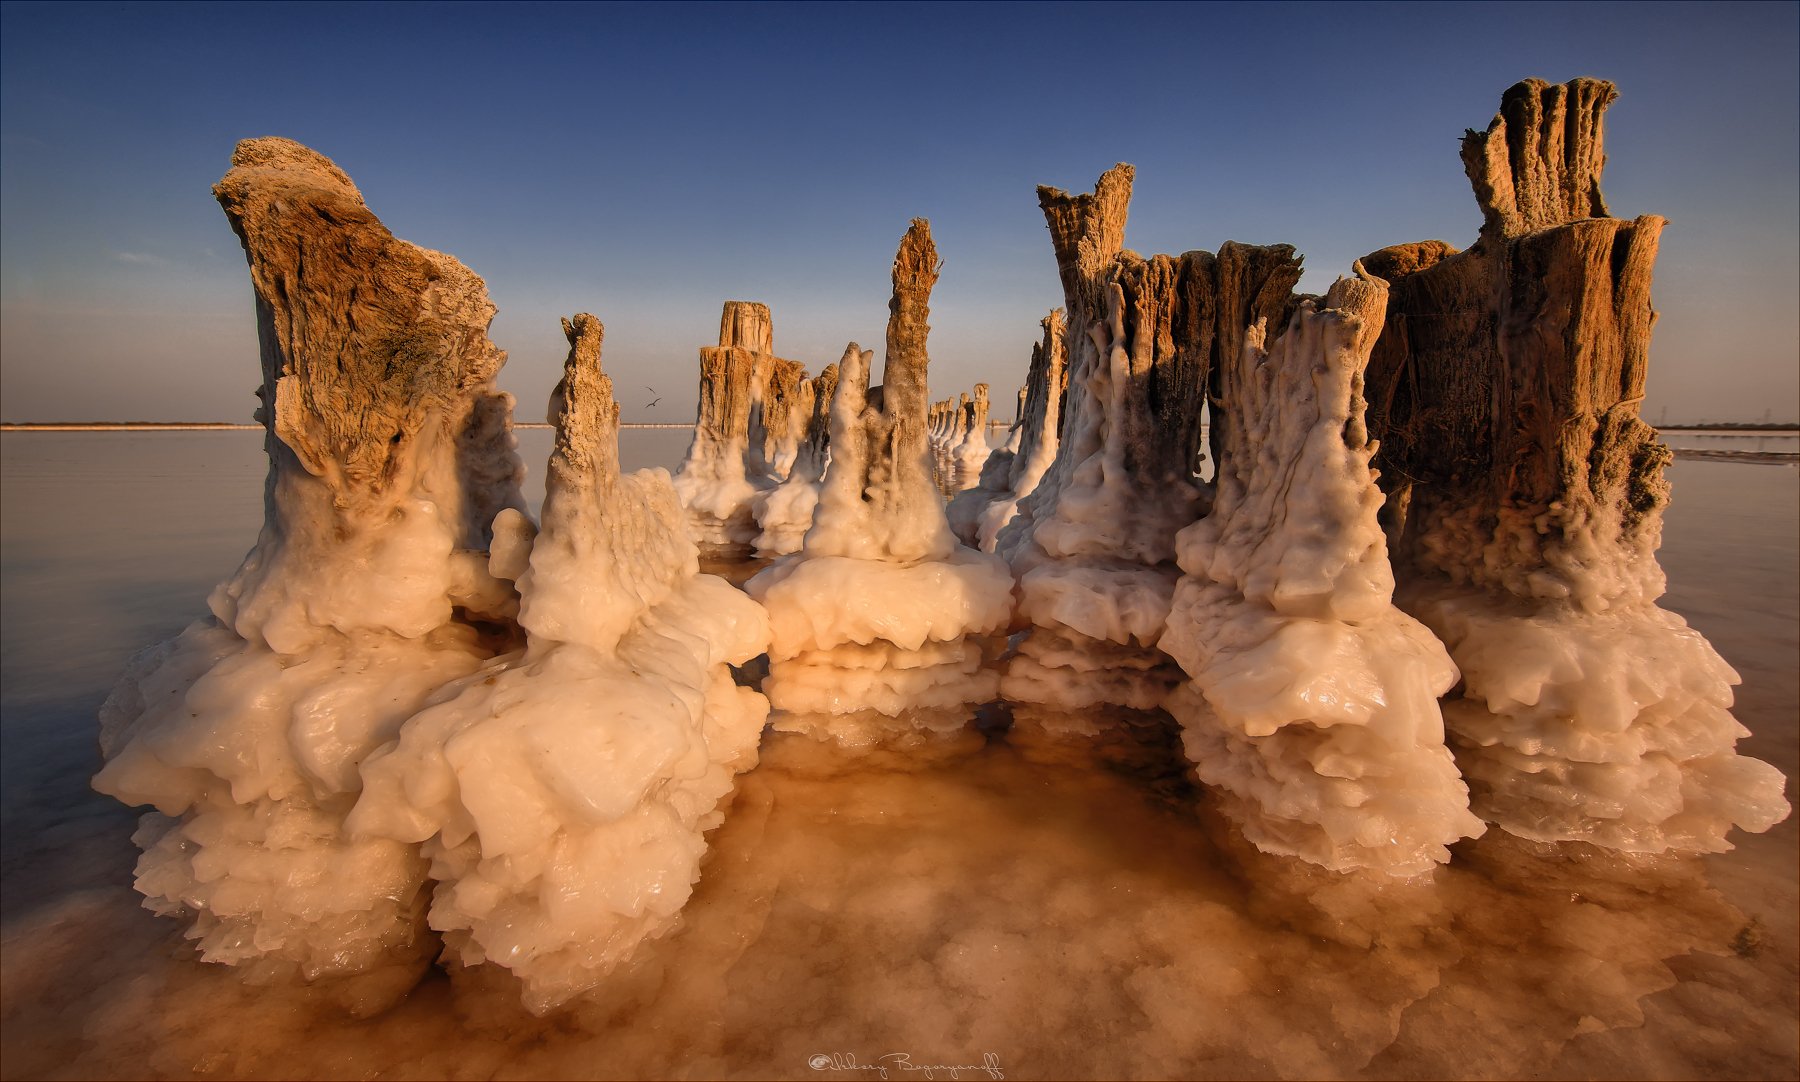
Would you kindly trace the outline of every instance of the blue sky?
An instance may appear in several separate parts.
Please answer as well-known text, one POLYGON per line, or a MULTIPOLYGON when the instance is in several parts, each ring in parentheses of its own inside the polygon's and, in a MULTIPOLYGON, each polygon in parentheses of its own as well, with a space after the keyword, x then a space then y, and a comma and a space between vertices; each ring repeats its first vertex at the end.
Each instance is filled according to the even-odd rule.
POLYGON ((820 369, 851 340, 880 343, 892 253, 911 216, 929 217, 946 266, 932 303, 933 392, 943 395, 986 379, 1004 405, 1023 376, 1040 316, 1061 299, 1034 185, 1083 189, 1116 160, 1139 169, 1126 243, 1141 252, 1213 249, 1226 240, 1297 245, 1316 291, 1374 248, 1428 237, 1469 244, 1481 221, 1456 155, 1461 131, 1488 123, 1506 86, 1523 77, 1609 77, 1622 92, 1608 116, 1606 194, 1613 214, 1669 217, 1656 279, 1657 328, 1645 416, 1669 421, 1800 416, 1800 5, 1399 5, 205 5, 7 3, 0 14, 0 418, 247 420, 258 375, 251 298, 241 253, 209 191, 239 138, 278 133, 336 159, 397 236, 453 254, 485 278, 500 312, 491 334, 511 354, 501 385, 520 396, 520 419, 539 420, 566 348, 557 317, 591 310, 608 325, 606 353, 628 420, 692 420, 697 347, 712 342, 724 299, 765 300, 774 310, 777 352, 820 369))

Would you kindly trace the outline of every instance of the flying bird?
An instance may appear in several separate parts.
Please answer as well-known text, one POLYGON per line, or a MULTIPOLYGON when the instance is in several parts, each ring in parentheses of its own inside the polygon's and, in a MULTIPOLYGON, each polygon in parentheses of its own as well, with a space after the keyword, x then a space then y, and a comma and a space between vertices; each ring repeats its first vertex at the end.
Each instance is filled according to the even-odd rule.
MULTIPOLYGON (((657 397, 647 404, 646 409, 656 406, 661 400, 659 393, 657 397)), ((657 394, 654 388, 647 385, 643 385, 653 394, 657 394)))

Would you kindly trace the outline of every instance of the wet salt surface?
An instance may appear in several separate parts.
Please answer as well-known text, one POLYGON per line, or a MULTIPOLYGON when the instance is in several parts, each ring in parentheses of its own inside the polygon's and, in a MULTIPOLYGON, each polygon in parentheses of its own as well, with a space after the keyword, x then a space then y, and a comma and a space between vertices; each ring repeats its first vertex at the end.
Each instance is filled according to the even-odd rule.
MULTIPOLYGON (((262 514, 258 433, 12 433, 0 437, 3 802, 3 1065, 5 1077, 472 1077, 708 1076, 837 1077, 925 1077, 903 1064, 981 1065, 988 1054, 1008 1076, 1793 1077, 1797 1071, 1796 830, 1792 819, 1719 858, 1631 860, 1577 845, 1533 846, 1490 831, 1426 884, 1374 884, 1327 875, 1250 850, 1186 783, 1166 731, 1104 748, 1020 745, 973 730, 910 755, 851 756, 792 735, 770 734, 759 769, 744 776, 680 930, 652 947, 601 996, 550 1020, 525 1015, 503 973, 487 968, 435 975, 398 1008, 374 1020, 349 1019, 324 987, 247 986, 233 970, 197 963, 174 923, 140 909, 131 886, 133 813, 85 788, 97 764, 94 712, 130 652, 180 630, 251 545, 262 514)), ((1684 460, 1671 470, 1676 492, 1661 554, 1672 583, 1666 605, 1689 618, 1745 677, 1736 714, 1755 733, 1739 749, 1799 774, 1800 682, 1800 470, 1684 460)), ((677 461, 686 433, 626 431, 626 467, 677 461)), ((521 434, 534 475, 548 452, 548 432, 521 434)))

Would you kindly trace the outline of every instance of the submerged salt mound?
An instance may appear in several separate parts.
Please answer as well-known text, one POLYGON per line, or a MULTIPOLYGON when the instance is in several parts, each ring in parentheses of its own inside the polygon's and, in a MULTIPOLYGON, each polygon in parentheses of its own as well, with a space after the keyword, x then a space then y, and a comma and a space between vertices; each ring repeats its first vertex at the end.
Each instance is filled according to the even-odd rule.
POLYGON ((1735 677, 1699 635, 1655 604, 1666 582, 1655 556, 1670 488, 1662 473, 1671 455, 1637 413, 1645 389, 1652 324, 1651 279, 1663 219, 1612 219, 1600 194, 1603 112, 1616 95, 1610 83, 1582 78, 1560 87, 1529 79, 1509 89, 1490 128, 1465 136, 1462 157, 1485 218, 1479 243, 1461 253, 1438 241, 1392 247, 1364 260, 1392 283, 1388 323, 1370 362, 1371 428, 1379 438, 1401 601, 1447 644, 1464 677, 1464 692, 1444 713, 1479 813, 1509 831, 1540 840, 1590 840, 1624 850, 1720 850, 1731 824, 1761 831, 1788 814, 1779 772, 1731 751, 1742 731, 1728 715, 1735 677))
POLYGON ((781 558, 745 585, 768 610, 771 628, 770 673, 763 686, 778 714, 777 728, 828 736, 841 743, 865 743, 924 731, 960 728, 971 714, 969 705, 994 698, 998 676, 986 667, 982 638, 1002 629, 1010 615, 1012 580, 1001 560, 959 546, 949 531, 930 461, 926 388, 928 297, 937 276, 937 259, 926 222, 915 219, 896 256, 884 387, 869 391, 871 354, 852 344, 842 359, 831 414, 831 460, 812 525, 800 552, 781 558))
POLYGON ((732 300, 723 306, 718 347, 703 347, 700 352, 700 396, 693 440, 674 478, 675 489, 688 515, 689 531, 704 556, 738 558, 749 556, 762 529, 756 518, 757 506, 789 472, 795 460, 811 409, 801 388, 807 387, 803 365, 773 355, 772 322, 767 305, 732 300))
POLYGON ((215 193, 245 248, 257 302, 269 471, 262 533, 237 573, 208 599, 214 616, 135 660, 101 711, 104 765, 93 785, 129 803, 155 805, 139 834, 138 885, 151 909, 193 916, 190 932, 208 961, 296 967, 307 979, 399 965, 350 994, 363 1009, 404 988, 434 948, 422 921, 423 862, 408 845, 349 838, 341 825, 362 784, 356 766, 445 683, 478 669, 496 645, 465 619, 506 620, 517 604, 510 586, 487 572, 488 523, 501 509, 523 507, 506 397, 492 386, 504 356, 485 335, 494 311, 480 279, 449 257, 396 240, 377 220, 343 172, 321 155, 286 139, 256 139, 241 143, 215 193))
POLYGON ((1456 683, 1457 673, 1441 643, 1392 605, 1393 579, 1377 514, 1382 499, 1368 464, 1373 451, 1362 423, 1361 375, 1383 318, 1387 288, 1377 279, 1338 280, 1320 308, 1305 300, 1282 335, 1265 351, 1263 325, 1252 329, 1240 360, 1220 371, 1221 398, 1214 416, 1222 450, 1212 511, 1179 537, 1183 571, 1162 645, 1193 678, 1167 704, 1184 728, 1183 743, 1201 781, 1223 791, 1224 805, 1258 847, 1338 870, 1373 868, 1395 875, 1414 875, 1449 860, 1448 843, 1482 834, 1483 824, 1468 812, 1468 791, 1444 742, 1437 698, 1456 683))
POLYGON ((718 823, 734 774, 753 765, 768 704, 760 694, 735 686, 729 668, 765 651, 769 632, 762 609, 718 578, 698 573, 698 555, 665 470, 619 475, 616 406, 600 364, 602 325, 585 313, 564 324, 572 347, 550 411, 558 436, 548 473, 544 520, 518 583, 527 646, 465 679, 403 725, 397 739, 364 763, 365 790, 349 823, 357 835, 422 846, 435 882, 429 923, 444 934, 447 953, 469 966, 492 960, 522 979, 526 1006, 541 1013, 601 982, 643 942, 672 930, 699 872, 705 831, 718 823))
POLYGON ((753 507, 755 520, 760 532, 754 541, 756 556, 766 558, 798 551, 813 520, 823 477, 829 465, 831 410, 839 375, 838 366, 834 364, 826 367, 820 376, 806 382, 806 391, 797 399, 806 405, 807 413, 803 442, 799 445, 791 468, 780 485, 759 497, 753 507))

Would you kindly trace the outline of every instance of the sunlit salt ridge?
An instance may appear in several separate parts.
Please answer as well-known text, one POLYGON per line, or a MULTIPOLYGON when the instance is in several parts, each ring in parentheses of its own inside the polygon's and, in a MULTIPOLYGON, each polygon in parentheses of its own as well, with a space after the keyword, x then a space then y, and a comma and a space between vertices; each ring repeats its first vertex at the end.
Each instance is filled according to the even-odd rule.
POLYGON ((1488 224, 1468 254, 1433 241, 1375 252, 1321 299, 1294 295, 1300 258, 1285 244, 1142 257, 1123 247, 1133 170, 1117 165, 1084 195, 1040 188, 1066 307, 1045 320, 1006 445, 989 455, 986 386, 934 408, 928 389, 928 304, 940 264, 927 223, 915 219, 896 255, 882 383, 857 344, 817 378, 773 353, 773 317, 761 303, 727 302, 717 346, 701 349, 699 418, 681 470, 621 474, 599 319, 572 318, 541 522, 527 516, 484 284, 454 260, 392 238, 330 161, 285 139, 244 142, 216 193, 248 252, 260 319, 269 474, 263 535, 201 623, 135 659, 103 711, 101 791, 145 807, 137 885, 152 908, 186 919, 203 958, 329 984, 358 1012, 388 1007, 432 964, 479 968, 540 1013, 599 993, 675 927, 766 726, 819 739, 807 762, 856 761, 870 744, 929 765, 940 737, 1056 748, 1038 767, 1096 756, 1114 738, 1180 723, 1180 750, 1148 740, 1131 753, 1192 774, 1256 848, 1305 862, 1294 882, 1352 893, 1393 879, 1429 899, 1433 872, 1489 823, 1534 842, 1581 840, 1628 852, 1721 851, 1732 826, 1763 831, 1788 814, 1778 771, 1733 753, 1732 673, 1701 637, 1655 605, 1666 452, 1637 417, 1649 333, 1648 282, 1659 219, 1609 219, 1598 199, 1599 119, 1612 88, 1586 79, 1563 88, 1523 82, 1464 151, 1488 224), (1514 430, 1467 415, 1469 384, 1520 397, 1514 430), (1567 149, 1505 138, 1507 126, 1570 133, 1585 180, 1545 168, 1567 149), (775 559, 738 590, 699 563, 754 555, 775 559), (1011 732, 969 728, 989 704, 1011 732), (1540 398, 1520 370, 1566 381, 1540 398), (1568 335, 1542 334, 1546 319, 1571 309, 1568 335))

